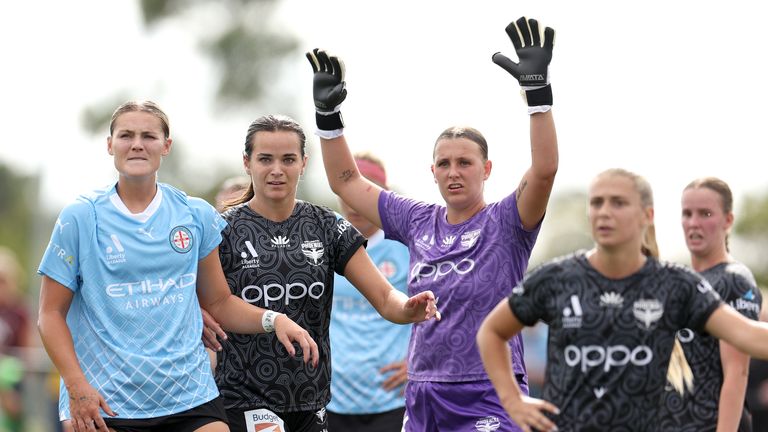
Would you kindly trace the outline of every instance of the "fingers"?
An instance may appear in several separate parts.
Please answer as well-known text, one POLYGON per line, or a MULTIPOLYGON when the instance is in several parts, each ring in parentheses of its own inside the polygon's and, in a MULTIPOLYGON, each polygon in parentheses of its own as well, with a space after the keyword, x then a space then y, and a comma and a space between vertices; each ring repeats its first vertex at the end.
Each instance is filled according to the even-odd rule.
POLYGON ((221 351, 222 347, 218 340, 214 331, 208 327, 203 327, 203 335, 202 337, 204 345, 207 348, 216 351, 221 351))
POLYGON ((546 49, 551 51, 553 48, 555 37, 555 30, 549 27, 546 27, 544 33, 544 42, 543 47, 546 49))
POLYGON ((531 34, 531 30, 528 24, 528 20, 524 17, 520 17, 515 23, 518 30, 520 32, 520 36, 522 41, 522 46, 532 46, 531 34))
POLYGON ((317 73, 320 69, 320 67, 316 54, 318 50, 319 49, 314 49, 313 51, 309 52, 306 53, 306 56, 310 63, 312 67, 313 71, 313 73, 317 73))
MULTIPOLYGON (((99 398, 99 404, 102 410, 110 416, 114 417, 118 414, 114 412, 113 412, 111 408, 104 398, 101 395, 99 398)), ((103 422, 103 420, 99 415, 98 420, 103 422)))
POLYGON ((492 57, 493 62, 498 65, 512 75, 517 79, 519 79, 520 75, 518 64, 514 62, 504 55, 500 53, 495 53, 492 57))
POLYGON ((343 61, 342 61, 335 56, 331 56, 329 59, 334 71, 334 75, 338 77, 340 81, 344 81, 344 74, 345 70, 343 61))
POLYGON ((286 333, 278 332, 276 332, 276 335, 280 343, 285 347, 287 351, 289 356, 293 357, 295 354, 295 349, 293 346, 289 337, 286 333))
POLYGON ((514 47, 516 50, 522 48, 523 45, 521 39, 521 35, 517 26, 515 22, 511 22, 505 29, 506 33, 512 42, 514 47))
POLYGON ((528 25, 532 39, 532 46, 541 46, 541 37, 537 20, 533 19, 528 19, 528 25))

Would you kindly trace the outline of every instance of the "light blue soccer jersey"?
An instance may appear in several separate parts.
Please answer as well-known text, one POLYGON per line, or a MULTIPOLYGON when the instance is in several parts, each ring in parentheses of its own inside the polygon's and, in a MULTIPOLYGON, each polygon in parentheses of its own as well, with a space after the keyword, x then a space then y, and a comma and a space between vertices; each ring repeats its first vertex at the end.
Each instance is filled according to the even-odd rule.
MULTIPOLYGON (((337 274, 335 278, 330 330, 332 360, 331 401, 327 407, 329 411, 341 414, 366 414, 386 412, 405 406, 405 401, 400 388, 387 391, 382 388, 382 384, 390 373, 383 374, 378 370, 391 363, 406 360, 411 325, 398 325, 385 320, 355 287, 345 278, 337 274)), ((367 252, 380 271, 393 286, 407 295, 407 281, 409 265, 409 255, 407 247, 398 242, 384 239, 384 231, 380 231, 368 240, 367 252)))
MULTIPOLYGON (((201 199, 189 197, 175 188, 159 183, 156 197, 143 214, 131 216, 118 196, 114 186, 82 196, 61 211, 38 271, 72 290, 74 295, 67 319, 80 365, 88 381, 104 398, 119 418, 142 419, 174 414, 200 405, 217 397, 218 393, 201 339, 202 320, 196 292, 198 261, 208 255, 221 242, 221 231, 226 224, 213 207, 201 199)), ((61 385, 59 408, 61 420, 70 418, 67 389, 61 385)))

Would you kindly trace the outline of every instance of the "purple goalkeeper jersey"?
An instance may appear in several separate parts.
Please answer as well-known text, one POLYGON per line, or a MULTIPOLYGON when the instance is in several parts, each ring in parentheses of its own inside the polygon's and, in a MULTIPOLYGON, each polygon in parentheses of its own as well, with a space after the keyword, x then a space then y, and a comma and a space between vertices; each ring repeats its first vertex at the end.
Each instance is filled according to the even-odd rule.
MULTIPOLYGON (((509 295, 526 271, 528 260, 538 234, 540 225, 530 231, 523 228, 514 194, 487 206, 467 221, 454 225, 447 222, 446 207, 408 199, 387 190, 380 194, 378 207, 386 237, 407 245, 410 253, 410 269, 408 279, 409 295, 431 289, 439 300, 438 307, 442 315, 442 321, 431 320, 413 325, 408 354, 409 380, 418 381, 464 382, 487 379, 474 338, 483 320, 498 303, 509 295)), ((519 335, 510 340, 513 368, 519 382, 527 382, 523 353, 522 339, 519 335)))

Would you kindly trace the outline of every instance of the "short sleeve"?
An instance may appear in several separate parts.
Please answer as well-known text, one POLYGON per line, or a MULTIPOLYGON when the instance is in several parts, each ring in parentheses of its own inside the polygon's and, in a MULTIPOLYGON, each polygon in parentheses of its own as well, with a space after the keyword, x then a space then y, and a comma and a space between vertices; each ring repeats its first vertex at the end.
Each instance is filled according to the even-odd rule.
POLYGON ((411 237, 409 231, 411 224, 408 215, 412 215, 415 208, 422 204, 417 201, 400 196, 394 192, 390 191, 382 191, 379 196, 378 208, 383 230, 386 234, 387 238, 398 241, 404 244, 408 244, 408 239, 411 237))
POLYGON ((498 204, 503 216, 499 218, 499 222, 505 231, 511 233, 512 237, 527 250, 532 250, 534 246, 544 219, 543 216, 534 229, 528 230, 523 227, 517 204, 516 194, 514 193, 501 200, 498 204))
POLYGON ((687 312, 686 314, 688 323, 684 323, 684 327, 690 328, 701 332, 705 331, 704 327, 711 314, 723 303, 719 295, 712 287, 707 280, 697 275, 693 275, 686 284, 685 288, 689 297, 687 312))
POLYGON ((334 271, 340 275, 344 275, 344 270, 348 262, 357 250, 366 244, 366 240, 352 224, 343 217, 338 217, 334 219, 334 234, 335 249, 337 253, 336 265, 334 271))
POLYGON ((201 240, 199 243, 199 256, 201 259, 208 256, 222 241, 222 232, 227 225, 227 223, 215 208, 205 201, 199 198, 189 197, 189 203, 201 227, 201 240))
POLYGON ((549 324, 551 318, 547 312, 549 304, 554 301, 554 293, 557 287, 557 283, 559 271, 559 266, 551 263, 542 265, 528 273, 520 283, 512 289, 512 292, 508 298, 508 303, 515 317, 522 323, 527 326, 533 326, 540 320, 549 324))
POLYGON ((86 241, 93 237, 95 230, 94 225, 95 221, 93 207, 91 203, 83 199, 79 200, 65 207, 60 213, 53 228, 50 240, 45 250, 38 270, 39 274, 47 276, 73 291, 79 289, 80 264, 86 257, 88 250, 86 241))

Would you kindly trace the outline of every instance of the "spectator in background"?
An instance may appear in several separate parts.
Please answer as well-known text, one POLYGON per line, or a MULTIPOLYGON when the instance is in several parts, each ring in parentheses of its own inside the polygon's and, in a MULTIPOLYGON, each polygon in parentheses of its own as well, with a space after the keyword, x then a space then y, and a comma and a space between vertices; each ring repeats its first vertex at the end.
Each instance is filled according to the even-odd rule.
MULTIPOLYGON (((384 320, 355 287, 345 278, 337 274, 335 278, 330 330, 332 360, 331 401, 327 407, 329 430, 335 432, 348 432, 361 431, 374 432, 401 431, 405 411, 404 386, 407 380, 407 352, 411 325, 397 325, 384 320)), ((340 199, 341 215, 354 226, 368 241, 366 250, 379 270, 396 289, 407 294, 409 255, 407 247, 396 241, 385 239, 382 230, 356 212, 340 199)), ((354 157, 358 169, 362 175, 384 189, 388 189, 386 172, 382 161, 368 153, 357 153, 354 157)))
POLYGON ((21 292, 21 286, 23 273, 15 254, 7 248, 0 246, 0 431, 23 431, 23 417, 21 391, 23 374, 22 349, 31 346, 31 334, 29 313, 21 292))
POLYGON ((220 212, 222 212, 229 202, 233 201, 243 195, 250 185, 250 177, 240 175, 228 178, 222 184, 215 198, 215 208, 220 212))

